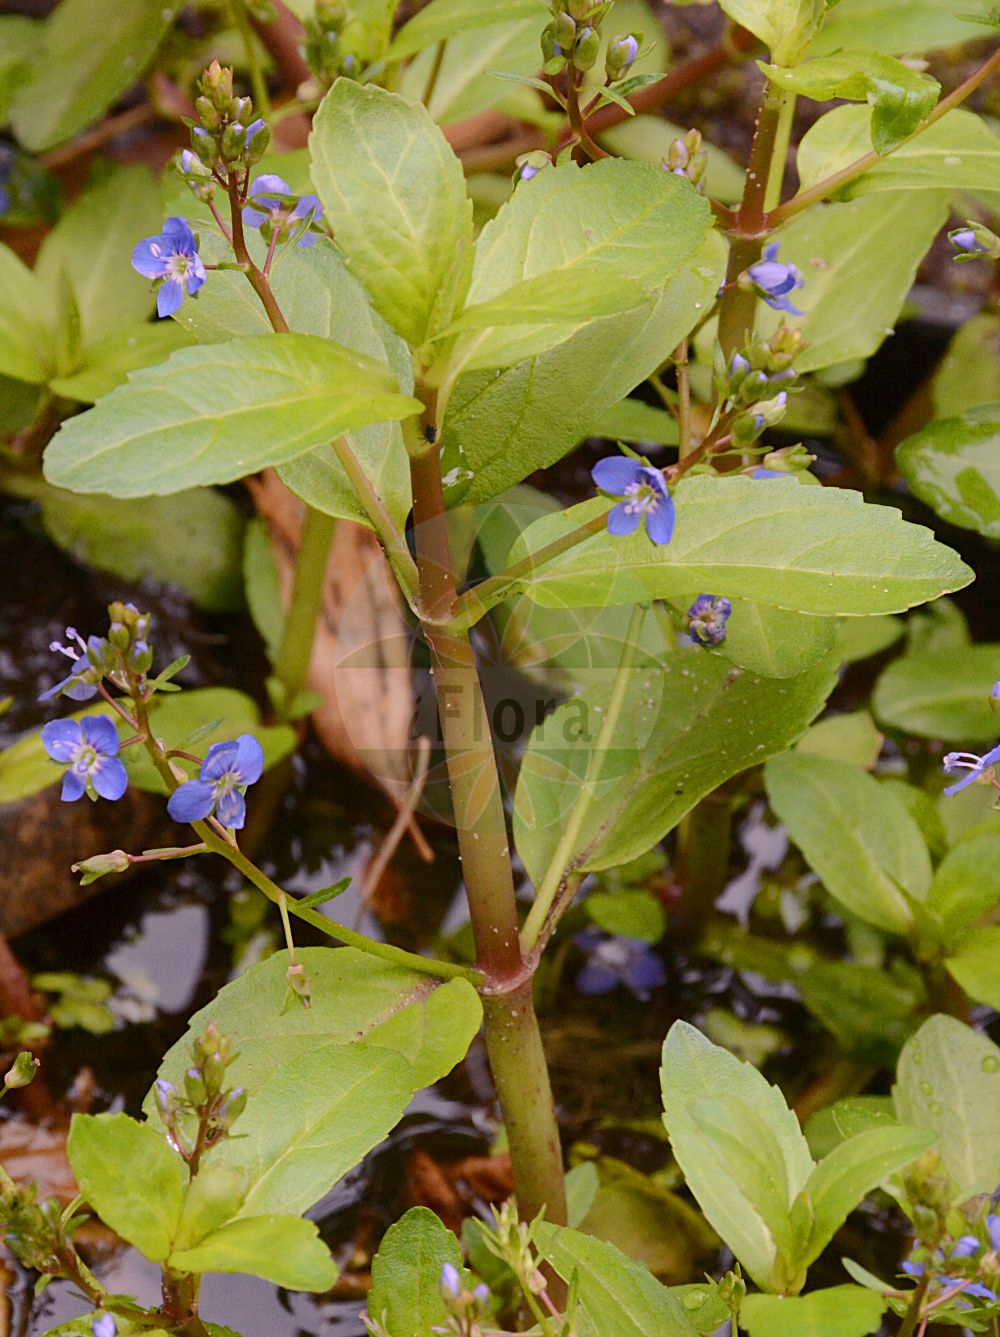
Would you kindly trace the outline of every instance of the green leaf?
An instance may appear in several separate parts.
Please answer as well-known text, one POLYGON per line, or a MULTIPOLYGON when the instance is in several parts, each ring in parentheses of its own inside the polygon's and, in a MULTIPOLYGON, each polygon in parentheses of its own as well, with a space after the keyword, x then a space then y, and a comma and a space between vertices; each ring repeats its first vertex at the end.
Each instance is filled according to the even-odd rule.
MULTIPOLYGON (((821 708, 835 681, 830 664, 820 664, 779 686, 728 666, 724 661, 691 649, 635 671, 615 739, 595 764, 589 789, 591 802, 568 860, 571 868, 596 871, 629 861, 656 844, 698 801, 730 777, 789 746, 821 708)), ((587 688, 560 705, 531 735, 517 783, 514 806, 514 836, 517 849, 536 886, 554 858, 570 813, 578 798, 611 689, 609 674, 592 674, 587 688)))
POLYGON ((754 1294, 746 1297, 740 1309, 740 1325, 746 1329, 750 1337, 785 1337, 794 1332, 795 1337, 865 1337, 880 1330, 882 1317, 888 1302, 878 1294, 858 1286, 842 1285, 794 1297, 754 1294))
MULTIPOLYGON (((982 311, 965 321, 953 334, 944 356, 934 372, 932 383, 933 414, 935 418, 957 417, 974 406, 1000 400, 1000 315, 990 311, 982 311)), ((897 455, 897 462, 905 469, 904 459, 897 455)), ((914 479, 907 468, 907 476, 913 488, 914 479)))
POLYGON ((40 497, 43 524, 50 539, 78 562, 132 581, 152 578, 178 586, 198 605, 212 611, 230 611, 242 605, 240 566, 244 519, 235 502, 209 488, 186 491, 167 497, 125 500, 83 496, 47 487, 40 497))
POLYGON ((686 1183, 710 1224, 723 1238, 751 1278, 763 1289, 781 1291, 799 1289, 802 1281, 795 1260, 795 1237, 789 1210, 794 1193, 785 1177, 779 1143, 770 1125, 737 1096, 719 1095, 699 1099, 693 1105, 670 1115, 670 1139, 676 1161, 684 1173, 686 1183))
MULTIPOLYGON (((724 272, 724 247, 719 236, 711 231, 686 265, 639 311, 597 319, 558 347, 501 372, 477 372, 460 377, 448 400, 443 429, 443 465, 448 503, 483 501, 505 490, 538 468, 554 463, 591 430, 597 417, 642 382, 662 361, 666 350, 676 347, 711 304, 724 272)), ((504 278, 504 286, 522 276, 515 270, 504 278)), ((544 171, 526 185, 536 187, 548 173, 544 171)))
POLYGON ((32 77, 15 91, 11 120, 21 144, 37 153, 65 140, 92 123, 141 77, 180 7, 171 0, 153 3, 148 0, 62 0, 45 24, 40 48, 32 68, 32 77))
POLYGON ((897 978, 881 968, 848 961, 819 961, 804 972, 798 981, 803 1003, 831 1033, 844 1053, 860 1063, 873 1063, 881 1067, 894 1067, 900 1048, 918 1024, 917 1008, 925 1001, 918 979, 897 978))
POLYGON ((897 617, 883 616, 847 619, 838 626, 837 644, 841 659, 846 663, 854 663, 878 654, 898 641, 903 634, 904 625, 897 617))
POLYGON ((953 648, 910 653, 895 660, 880 676, 872 700, 875 715, 882 723, 907 733, 959 743, 989 743, 996 739, 998 731, 997 719, 990 708, 990 694, 1000 663, 1000 644, 966 646, 957 654, 953 648))
MULTIPOLYGON (((887 157, 881 159, 864 174, 841 189, 839 198, 852 198, 874 192, 896 191, 947 192, 967 191, 993 199, 1000 191, 1000 140, 975 113, 961 109, 951 111, 887 157)), ((865 108, 845 105, 825 114, 804 136, 798 151, 798 170, 803 191, 870 153, 869 116, 865 108)))
POLYGON ((754 1113, 770 1130, 779 1143, 786 1182, 793 1195, 803 1187, 815 1167, 795 1115, 789 1108, 779 1088, 769 1083, 757 1069, 714 1044, 686 1021, 677 1021, 671 1027, 663 1043, 660 1074, 665 1126, 670 1133, 675 1113, 686 1111, 689 1115, 701 1100, 723 1093, 733 1096, 754 1113))
MULTIPOLYGON (((840 0, 830 10, 810 49, 810 54, 821 55, 844 48, 878 51, 896 56, 918 56, 935 49, 981 38, 982 29, 968 18, 955 0, 907 0, 903 5, 897 0, 840 0)), ((971 4, 963 7, 971 15, 978 6, 971 4)))
POLYGON ((765 782, 772 807, 831 896, 864 921, 891 932, 907 933, 913 919, 907 896, 923 901, 931 884, 930 859, 917 824, 897 798, 869 775, 846 763, 796 750, 771 759, 765 769, 765 782))
POLYGON ((154 305, 149 283, 132 269, 129 258, 136 241, 158 232, 162 221, 155 181, 148 168, 136 165, 115 171, 75 201, 44 240, 34 269, 39 280, 54 294, 61 274, 69 278, 80 314, 83 347, 120 331, 122 325, 148 319, 154 305))
MULTIPOLYGON (((937 543, 928 529, 904 522, 895 508, 865 504, 861 495, 851 490, 800 486, 790 483, 762 484, 752 479, 696 477, 682 482, 675 495, 677 518, 673 542, 662 548, 651 543, 642 529, 622 538, 602 531, 518 580, 517 588, 544 606, 584 606, 634 602, 721 590, 728 596, 819 615, 860 615, 901 610, 967 584, 972 574, 951 550, 937 543)), ((533 522, 511 552, 514 563, 610 508, 611 502, 598 498, 533 522)))
POLYGON ((6 126, 13 96, 18 86, 31 76, 33 62, 44 26, 39 20, 17 15, 0 16, 0 126, 6 126))
POLYGON ((883 155, 892 151, 926 119, 936 104, 941 90, 937 80, 889 56, 861 49, 852 43, 853 50, 810 60, 792 69, 757 62, 771 82, 781 89, 819 101, 841 98, 866 102, 872 107, 871 142, 876 151, 883 155))
POLYGON ((813 1171, 803 1191, 803 1197, 811 1206, 812 1225, 805 1251, 799 1257, 804 1268, 817 1258, 849 1215, 868 1193, 897 1171, 909 1164, 938 1141, 937 1132, 921 1127, 897 1125, 876 1127, 858 1133, 832 1150, 813 1171))
POLYGON ((66 1150, 81 1193, 105 1224, 155 1262, 166 1260, 179 1222, 188 1173, 182 1158, 169 1146, 162 1133, 122 1114, 73 1115, 66 1150))
MULTIPOLYGON (((653 166, 609 158, 583 168, 571 162, 546 171, 520 186, 482 232, 475 246, 475 262, 465 311, 457 324, 473 320, 477 329, 485 323, 512 325, 522 305, 528 321, 543 319, 555 293, 559 295, 554 315, 566 323, 552 334, 560 344, 615 310, 607 301, 619 301, 617 310, 640 305, 693 258, 712 224, 707 203, 684 181, 653 166), (602 281, 612 296, 601 297, 602 281), (495 309, 501 319, 490 319, 495 309)), ((516 328, 494 332, 493 343, 503 338, 509 351, 485 361, 480 345, 491 336, 485 329, 459 340, 442 375, 447 388, 460 371, 513 363, 548 350, 525 341, 516 328)))
POLYGON ((314 1222, 287 1215, 261 1215, 230 1222, 207 1236, 196 1247, 171 1253, 168 1264, 175 1271, 193 1273, 247 1273, 292 1290, 323 1292, 329 1290, 337 1279, 338 1269, 318 1234, 318 1228, 314 1222))
POLYGON ((796 746, 800 750, 812 754, 834 758, 869 771, 874 767, 880 753, 883 739, 867 710, 861 710, 845 714, 831 716, 812 725, 796 746))
MULTIPOLYGON (((805 286, 795 299, 806 315, 786 318, 786 323, 800 330, 809 345, 795 362, 802 371, 819 369, 869 356, 878 348, 897 319, 912 286, 918 266, 948 216, 944 197, 932 192, 917 201, 910 195, 814 206, 778 233, 783 261, 796 264, 805 276, 805 286)), ((779 314, 763 309, 759 324, 766 334, 779 325, 779 314)))
POLYGON ((387 1231, 372 1262, 372 1283, 367 1306, 369 1316, 380 1325, 388 1337, 408 1337, 431 1332, 435 1326, 447 1327, 448 1313, 441 1295, 440 1279, 443 1266, 448 1263, 460 1271, 462 1267, 462 1251, 456 1237, 431 1210, 414 1206, 387 1231))
POLYGON ((209 1158, 200 1164, 198 1172, 189 1182, 185 1196, 180 1220, 172 1242, 173 1252, 192 1247, 236 1215, 243 1198, 245 1187, 243 1176, 209 1158))
POLYGON ((52 363, 52 328, 55 318, 54 305, 38 280, 11 249, 0 243, 0 288, 4 295, 0 311, 0 375, 30 382, 42 382, 48 379, 52 363))
MULTIPOLYGON (((454 37, 463 32, 495 23, 497 18, 496 11, 476 0, 432 0, 403 26, 396 35, 386 54, 386 60, 400 60, 427 47, 454 37)), ((546 18, 546 10, 542 0, 504 0, 503 9, 504 21, 509 23, 521 18, 535 19, 539 24, 546 18)))
POLYGON ((659 942, 667 927, 666 913, 661 902, 650 892, 643 890, 619 890, 614 892, 593 892, 587 897, 586 908, 592 922, 605 931, 614 935, 639 939, 652 943, 659 942))
POLYGON ((624 398, 616 404, 600 413, 585 436, 603 436, 609 439, 665 445, 676 445, 678 440, 678 429, 676 419, 667 410, 654 407, 636 399, 624 398))
POLYGON ((394 375, 375 361, 316 336, 290 334, 282 336, 257 336, 177 351, 163 365, 142 370, 89 411, 65 422, 45 452, 45 470, 48 481, 75 491, 108 493, 121 497, 164 495, 202 484, 229 482, 295 458, 343 433, 373 422, 400 419, 417 411, 419 402, 397 392, 394 375))
POLYGON ((317 113, 310 138, 314 183, 349 267, 366 287, 376 309, 413 347, 419 346, 452 318, 467 288, 472 239, 472 206, 467 197, 461 165, 424 108, 374 86, 343 78, 335 83, 317 113))
MULTIPOLYGON (((445 1075, 463 1056, 481 1021, 481 1006, 473 987, 462 979, 443 984, 351 949, 306 948, 298 952, 311 986, 311 1009, 288 1006, 287 953, 281 952, 250 968, 191 1019, 189 1033, 165 1055, 159 1075, 178 1082, 187 1066, 191 1040, 212 1020, 230 1039, 237 1056, 226 1078, 253 1093, 233 1138, 213 1151, 213 1160, 243 1174, 248 1188, 237 1218, 306 1210, 389 1133, 416 1091, 445 1075)), ((151 1095, 145 1103, 150 1118, 157 1118, 151 1095)))
MULTIPOLYGON (((412 359, 406 346, 373 309, 360 282, 350 274, 333 244, 322 238, 311 248, 286 250, 272 273, 272 290, 293 332, 320 336, 386 364, 396 375, 403 393, 412 389, 412 359)), ((270 327, 257 299, 244 275, 222 270, 201 291, 197 302, 186 302, 176 318, 202 342, 218 342, 250 332, 266 332, 270 327)), ((402 528, 411 506, 408 460, 397 423, 377 422, 347 434, 353 450, 396 521, 402 528)), ((371 525, 331 448, 327 444, 280 467, 281 480, 311 505, 327 513, 371 525)), ((263 264, 267 246, 255 232, 247 238, 250 251, 257 264, 263 264)), ((220 237, 204 242, 202 254, 222 259, 227 249, 220 237)), ((283 165, 284 154, 279 161, 282 172, 292 179, 296 173, 283 165)))
POLYGON ((978 532, 991 539, 1000 538, 1000 401, 973 406, 961 416, 936 421, 905 439, 897 449, 897 462, 913 493, 949 523, 978 532))
POLYGON ((976 1192, 992 1192, 1000 1180, 1000 1125, 995 1116, 1000 1098, 1000 1050, 992 1041, 949 1016, 935 1015, 908 1041, 901 1054, 893 1093, 898 1119, 935 1131, 940 1137, 938 1148, 946 1171, 956 1183, 955 1203, 961 1203, 976 1192))
POLYGON ((285 623, 285 616, 278 574, 266 526, 263 520, 255 518, 246 525, 243 570, 246 601, 255 626, 264 643, 269 662, 273 664, 279 651, 285 623))
POLYGON ((742 668, 761 676, 785 679, 797 676, 816 662, 829 656, 835 643, 837 624, 833 619, 812 617, 792 611, 737 599, 731 601, 732 609, 724 640, 714 653, 742 668))
MULTIPOLYGON (((461 33, 447 42, 428 108, 431 118, 440 125, 463 120, 511 100, 510 81, 523 81, 537 87, 537 81, 532 78, 540 64, 539 39, 543 23, 533 18, 496 22, 498 11, 487 6, 483 10, 494 19, 492 25, 461 33)), ((425 49, 404 70, 398 91, 413 103, 422 102, 438 52, 425 49)), ((537 99, 530 98, 530 102, 537 106, 537 99)))
POLYGON ((793 65, 798 63, 820 24, 828 0, 720 0, 721 7, 732 20, 749 30, 770 48, 774 60, 779 64, 793 65))
POLYGON ((957 950, 943 962, 948 971, 960 986, 971 998, 996 1010, 1000 1010, 1000 925, 988 925, 974 931, 957 944, 957 950))
POLYGON ((707 1284, 702 1288, 704 1299, 702 1307, 695 1303, 695 1295, 687 1288, 666 1288, 640 1264, 625 1255, 614 1245, 574 1230, 539 1222, 535 1227, 536 1239, 556 1272, 567 1281, 577 1276, 580 1308, 591 1327, 586 1330, 590 1337, 652 1337, 695 1337, 706 1329, 698 1320, 700 1308, 711 1312, 713 1292, 707 1284), (685 1303, 675 1292, 685 1290, 685 1303))
POLYGON ((858 1096, 841 1099, 813 1114, 805 1124, 805 1133, 813 1156, 819 1161, 844 1142, 869 1129, 896 1124, 895 1109, 891 1096, 858 1096))
POLYGON ((961 935, 1000 902, 1000 832, 972 836, 955 845, 946 855, 936 871, 924 909, 934 926, 937 940, 946 945, 954 945, 961 935))
POLYGON ((192 345, 192 340, 183 327, 170 319, 154 323, 144 322, 119 329, 99 339, 84 351, 81 369, 70 374, 53 378, 48 384, 58 396, 92 404, 126 381, 129 373, 162 362, 175 350, 192 345))

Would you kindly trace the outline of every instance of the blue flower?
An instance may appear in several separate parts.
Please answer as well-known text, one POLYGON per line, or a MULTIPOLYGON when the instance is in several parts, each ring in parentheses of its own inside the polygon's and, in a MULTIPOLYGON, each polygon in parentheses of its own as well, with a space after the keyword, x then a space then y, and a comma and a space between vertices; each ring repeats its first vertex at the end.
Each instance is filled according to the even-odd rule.
POLYGON ((951 1257, 956 1259, 971 1257, 978 1253, 981 1247, 981 1242, 978 1237, 967 1233, 958 1239, 951 1251, 951 1257))
POLYGON ((116 1337, 117 1327, 115 1320, 111 1314, 104 1314, 94 1319, 91 1329, 93 1337, 116 1337))
POLYGON ((1000 1215, 990 1214, 986 1218, 986 1227, 991 1247, 995 1252, 1000 1252, 1000 1215))
POLYGON ((968 254, 988 254, 988 248, 981 243, 974 230, 970 228, 965 228, 949 233, 949 238, 952 244, 958 251, 968 254))
POLYGON ((147 278, 162 281, 157 298, 157 309, 160 317, 168 317, 180 308, 186 287, 188 295, 194 296, 206 280, 205 266, 197 252, 197 240, 184 218, 174 216, 165 221, 162 234, 141 240, 133 249, 131 262, 134 269, 147 278))
POLYGON ((758 480, 788 479, 792 477, 791 473, 759 467, 751 471, 750 478, 758 480))
POLYGON ((726 638, 726 624, 731 613, 731 604, 728 599, 702 593, 688 609, 689 633, 693 640, 704 646, 717 646, 726 638))
POLYGON ((61 796, 63 801, 75 801, 86 793, 112 800, 120 798, 127 788, 127 772, 118 756, 119 742, 114 724, 105 716, 88 716, 79 721, 68 719, 52 721, 43 726, 41 733, 43 746, 52 760, 70 766, 64 775, 61 796))
POLYGON ((951 796, 963 790, 986 773, 987 769, 1000 762, 1000 744, 982 756, 970 753, 954 752, 947 754, 943 760, 943 768, 947 774, 964 769, 968 771, 960 780, 944 789, 944 795, 951 796))
POLYGON ((183 783, 171 794, 167 805, 169 814, 175 821, 189 823, 205 820, 214 810, 220 824, 231 829, 241 829, 245 821, 246 807, 243 795, 246 788, 258 780, 263 770, 263 752, 257 739, 252 734, 241 734, 237 740, 218 743, 211 746, 201 767, 199 779, 183 783))
POLYGON ((588 996, 605 995, 623 984, 639 998, 646 998, 650 990, 666 983, 666 972, 662 960, 652 951, 649 943, 643 940, 606 934, 600 930, 592 928, 576 934, 573 941, 589 958, 576 977, 577 991, 588 996))
POLYGON ((459 1297, 461 1288, 459 1272, 452 1263, 445 1263, 442 1268, 440 1279, 440 1287, 443 1292, 455 1299, 459 1297))
MULTIPOLYGON (((258 177, 250 188, 249 199, 243 210, 244 221, 251 227, 259 228, 266 223, 278 230, 287 227, 294 228, 305 220, 311 223, 322 217, 323 209, 316 194, 307 194, 299 197, 291 207, 279 197, 292 195, 291 186, 277 175, 266 174, 258 177)), ((306 230, 298 240, 299 247, 312 247, 316 241, 316 235, 306 230)))
POLYGON ((77 701, 85 701, 93 698, 97 693, 103 673, 94 661, 103 662, 108 646, 102 638, 91 635, 86 643, 75 628, 67 627, 66 632, 67 639, 75 642, 79 648, 54 641, 50 643, 49 649, 61 653, 71 660, 76 666, 71 673, 41 694, 37 700, 45 702, 61 694, 77 701))
POLYGON ((624 498, 608 513, 608 530, 612 535, 621 536, 633 533, 644 517, 648 537, 656 545, 666 545, 672 540, 675 520, 675 507, 661 471, 623 456, 615 456, 599 461, 592 470, 593 481, 604 493, 624 498))
POLYGON ((804 314, 789 301, 787 294, 805 285, 803 276, 796 266, 776 260, 780 244, 775 242, 764 248, 762 260, 748 268, 745 275, 749 283, 772 309, 799 315, 804 314))

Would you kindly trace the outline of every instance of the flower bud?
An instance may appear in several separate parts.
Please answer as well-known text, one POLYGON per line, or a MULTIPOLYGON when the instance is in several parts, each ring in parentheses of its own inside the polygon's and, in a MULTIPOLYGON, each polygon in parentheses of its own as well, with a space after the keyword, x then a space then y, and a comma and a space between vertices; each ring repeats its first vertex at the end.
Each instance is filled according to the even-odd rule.
POLYGON ((216 1114, 215 1121, 222 1133, 228 1133, 245 1108, 247 1101, 247 1094, 243 1088, 234 1088, 228 1095, 226 1099, 216 1114))
POLYGON ((543 69, 545 73, 552 75, 560 73, 567 63, 566 53, 556 40, 554 25, 548 25, 541 34, 541 48, 543 59, 543 69))
POLYGON ((963 228, 953 230, 948 233, 949 239, 958 252, 953 258, 959 262, 971 261, 984 256, 996 259, 1000 257, 1000 237, 980 223, 971 222, 963 228))
POLYGON ((271 141, 271 130, 262 119, 257 119, 247 127, 245 139, 247 162, 252 165, 258 162, 264 155, 271 141))
POLYGON ((732 395, 738 390, 751 369, 749 360, 737 351, 731 358, 727 372, 728 391, 732 395))
POLYGON ((16 1089, 25 1087, 33 1081, 39 1066, 39 1060, 27 1051, 21 1051, 16 1057, 12 1065, 4 1076, 4 1087, 8 1089, 16 1089))
POLYGON ((109 873, 126 871, 130 866, 129 856, 122 850, 118 849, 110 852, 90 857, 71 866, 72 870, 81 875, 80 886, 87 886, 109 873))
POLYGON ((580 22, 585 21, 590 15, 591 10, 594 8, 593 0, 568 0, 567 5, 568 12, 575 21, 580 22))
POLYGON ((592 68, 596 62, 600 48, 600 36, 596 29, 588 25, 579 30, 573 50, 573 63, 578 70, 586 71, 592 68))
POLYGON ((210 130, 216 130, 221 126, 222 118, 211 99, 203 94, 195 99, 195 109, 202 126, 194 129, 200 129, 202 134, 206 134, 210 130))
POLYGON ((236 163, 242 156, 244 148, 245 130, 243 126, 237 123, 227 125, 222 135, 220 148, 223 160, 228 163, 236 163))
POLYGON ((767 391, 769 383, 766 373, 760 370, 752 370, 744 379, 740 387, 740 399, 747 404, 752 404, 767 391))
POLYGON ((179 1111, 180 1105, 179 1093, 174 1085, 166 1079, 160 1078, 154 1084, 154 1099, 161 1117, 165 1125, 170 1128, 174 1122, 179 1111))
POLYGON ((525 181, 529 180, 545 167, 551 166, 551 156, 543 150, 534 150, 528 153, 520 155, 515 161, 516 171, 514 180, 525 181))
POLYGON ((608 47, 605 65, 605 72, 608 80, 613 81, 622 77, 634 63, 638 55, 642 34, 631 33, 615 39, 608 47))
POLYGON ((767 425, 763 415, 758 413, 742 415, 734 420, 731 429, 732 440, 735 446, 742 449, 752 444, 762 433, 767 425))
POLYGON ((196 1067, 191 1067, 185 1071, 184 1080, 185 1092, 189 1101, 193 1107, 199 1108, 206 1102, 208 1095, 207 1089, 201 1071, 196 1067))
POLYGON ((556 16, 552 25, 553 38, 557 46, 563 51, 571 50, 576 40, 577 32, 576 24, 569 14, 561 10, 556 16))

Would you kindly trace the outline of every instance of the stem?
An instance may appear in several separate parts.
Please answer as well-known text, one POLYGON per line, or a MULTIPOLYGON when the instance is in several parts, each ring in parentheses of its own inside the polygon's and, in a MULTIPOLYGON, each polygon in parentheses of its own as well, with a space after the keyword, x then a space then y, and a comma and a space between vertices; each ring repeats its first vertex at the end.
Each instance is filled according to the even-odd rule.
MULTIPOLYGON (((302 907, 239 850, 205 828, 203 834, 210 849, 225 858, 271 901, 280 908, 283 900, 288 912, 334 939, 398 966, 440 979, 466 978, 475 983, 479 982, 476 973, 463 966, 424 957, 386 943, 377 942, 351 930, 309 907, 302 907)), ((195 823, 196 831, 205 824, 195 823)))
POLYGON ((227 191, 229 196, 232 228, 232 246, 237 259, 262 303, 274 330, 278 333, 289 333, 289 328, 270 286, 268 279, 251 258, 246 243, 238 179, 235 172, 230 172, 227 179, 227 191))
POLYGON ((923 1300, 929 1284, 929 1276, 925 1273, 919 1280, 917 1287, 913 1292, 911 1300, 896 1337, 913 1337, 919 1321, 923 1300))
POLYGON ((271 105, 265 77, 258 56, 254 31, 245 7, 245 0, 230 0, 229 8, 243 45, 255 101, 258 114, 267 120, 271 114, 271 105))
POLYGON ((554 901, 580 853, 577 844, 585 821, 593 805, 596 786, 602 764, 616 732, 624 703, 642 622, 646 612, 645 606, 637 605, 633 608, 615 679, 598 736, 588 758, 586 774, 569 815, 544 879, 538 890, 521 934, 522 946, 526 952, 531 951, 539 939, 554 901))
POLYGON ((380 496, 365 472, 345 437, 339 437, 331 443, 331 447, 355 490, 385 550, 401 588, 411 604, 415 599, 419 582, 417 568, 411 556, 404 536, 397 527, 380 496))
MULTIPOLYGON (((790 200, 767 213, 766 220, 767 230, 774 230, 816 202, 821 201, 840 188, 862 175, 885 157, 872 150, 851 164, 796 195, 790 200)), ((960 85, 938 103, 925 121, 895 148, 893 152, 914 139, 969 97, 1000 65, 1000 46, 984 63, 960 85)))
POLYGON ((772 169, 770 173, 764 200, 764 207, 766 211, 772 210, 779 204, 787 168, 787 163, 797 101, 797 95, 790 92, 781 105, 772 158, 772 169))
POLYGON ((692 448, 690 379, 689 374, 689 346, 686 338, 679 346, 674 355, 678 389, 678 399, 677 414, 679 438, 678 460, 682 459, 689 454, 692 448))
MULTIPOLYGON (((456 609, 456 580, 448 536, 433 399, 424 398, 429 405, 421 422, 414 418, 404 421, 403 431, 411 462, 415 542, 420 583, 419 600, 424 634, 431 651, 457 835, 479 969, 486 978, 481 990, 487 1051, 510 1148, 518 1204, 523 1218, 532 1219, 544 1209, 549 1222, 566 1224, 567 1215, 562 1156, 550 1082, 533 1000, 533 963, 522 960, 509 841, 488 714, 468 633, 430 619, 453 617, 456 609)), ((416 395, 424 397, 425 389, 418 380, 416 395)))
POLYGON ((793 95, 768 82, 765 86, 749 161, 742 200, 736 216, 723 297, 720 306, 718 336, 727 365, 733 353, 742 347, 753 330, 757 304, 756 293, 738 286, 739 276, 760 258, 766 225, 765 203, 775 166, 785 105, 793 95))
POLYGON ((164 1267, 162 1275, 162 1313, 171 1323, 171 1327, 178 1337, 208 1337, 208 1332, 197 1313, 197 1299, 200 1277, 192 1274, 177 1274, 164 1267))
POLYGON ((571 70, 568 85, 566 108, 573 134, 592 160, 611 156, 593 140, 586 126, 579 102, 579 91, 578 76, 576 70, 571 70))
POLYGON ((296 563, 291 599, 274 665, 274 672, 284 691, 284 714, 301 693, 306 684, 314 640, 317 617, 325 584, 327 564, 336 520, 323 512, 307 506, 296 563))
POLYGON ((447 46, 447 39, 442 39, 437 44, 431 68, 421 101, 425 107, 429 108, 440 74, 447 46))

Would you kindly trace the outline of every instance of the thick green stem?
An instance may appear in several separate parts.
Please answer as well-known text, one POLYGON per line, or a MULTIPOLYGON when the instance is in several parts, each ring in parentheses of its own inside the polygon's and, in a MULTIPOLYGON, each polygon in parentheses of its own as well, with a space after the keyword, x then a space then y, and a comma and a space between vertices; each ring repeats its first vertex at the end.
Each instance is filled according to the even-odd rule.
POLYGON ((509 841, 490 724, 469 635, 455 628, 456 581, 447 529, 433 401, 428 396, 429 407, 422 423, 412 418, 403 423, 404 438, 410 458, 415 541, 420 582, 419 606, 432 659, 455 823, 479 969, 485 977, 482 993, 487 1050, 510 1147, 517 1198, 522 1215, 529 1220, 544 1208, 548 1220, 565 1225, 567 1216, 562 1157, 550 1083, 532 995, 533 966, 522 959, 509 841))
POLYGON ((917 1286, 913 1293, 911 1300, 896 1337, 913 1337, 920 1319, 923 1301, 926 1294, 930 1277, 926 1274, 921 1277, 917 1286))
POLYGON ((162 1279, 163 1314, 169 1321, 173 1331, 180 1337, 210 1337, 197 1312, 197 1301, 199 1277, 193 1274, 175 1273, 164 1267, 162 1279))
POLYGON ((286 709, 302 691, 306 684, 318 616, 325 584, 327 563, 336 520, 323 512, 307 506, 296 563, 291 599, 285 622, 279 650, 274 663, 274 672, 284 691, 286 709))
POLYGON ((768 82, 765 87, 750 157, 741 204, 736 216, 726 278, 726 287, 720 307, 718 336, 726 362, 742 347, 753 330, 757 301, 755 292, 739 287, 738 280, 745 271, 760 259, 767 218, 765 207, 772 175, 778 175, 779 181, 784 169, 783 160, 780 173, 775 171, 786 103, 794 96, 768 82))
POLYGON ((543 881, 539 887, 521 935, 524 950, 529 953, 539 940, 554 902, 567 877, 573 870, 573 859, 579 855, 578 844, 582 829, 594 803, 597 782, 606 752, 613 743, 626 697, 642 622, 646 611, 645 606, 636 605, 632 613, 616 676, 597 738, 589 755, 586 773, 543 881))

